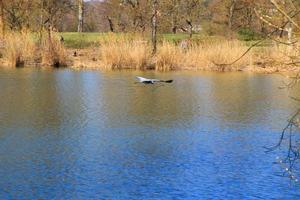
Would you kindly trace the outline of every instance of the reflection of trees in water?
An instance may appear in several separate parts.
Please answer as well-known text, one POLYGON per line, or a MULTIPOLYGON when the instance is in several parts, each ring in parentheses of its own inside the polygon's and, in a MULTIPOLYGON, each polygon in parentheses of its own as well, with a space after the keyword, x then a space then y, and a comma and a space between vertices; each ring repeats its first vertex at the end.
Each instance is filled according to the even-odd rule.
MULTIPOLYGON (((211 108, 217 117, 218 122, 220 127, 225 126, 227 129, 229 125, 235 129, 240 128, 238 129, 244 128, 243 123, 256 125, 258 127, 253 127, 254 131, 262 124, 269 122, 269 116, 275 117, 277 113, 275 112, 280 112, 280 108, 286 109, 288 107, 291 111, 295 105, 290 103, 288 98, 283 98, 285 94, 278 89, 282 79, 275 76, 255 75, 255 76, 244 74, 233 74, 225 74, 215 75, 211 77, 211 95, 209 99, 211 108)), ((226 146, 231 147, 230 150, 222 145, 219 147, 217 143, 214 149, 219 149, 219 151, 225 155, 224 151, 235 152, 232 156, 235 163, 247 163, 248 158, 257 156, 252 154, 251 146, 252 144, 248 142, 251 141, 252 134, 247 134, 237 134, 235 138, 230 137, 228 141, 221 141, 224 142, 230 142, 234 141, 242 145, 235 145, 231 144, 226 146), (239 154, 241 148, 249 148, 249 151, 243 151, 243 154, 239 154), (231 149, 236 147, 236 149, 231 149)), ((294 94, 299 94, 299 91, 294 91, 294 94)), ((240 171, 244 171, 243 166, 242 166, 240 171)), ((248 130, 243 130, 244 133, 248 130)), ((261 143, 262 147, 265 144, 261 143)))
MULTIPOLYGON (((12 166, 17 171, 23 170, 32 172, 26 183, 32 189, 33 195, 39 187, 55 188, 64 187, 64 182, 73 183, 72 176, 68 175, 69 171, 76 160, 76 156, 80 155, 78 147, 78 141, 76 138, 80 130, 77 129, 85 115, 83 111, 83 92, 84 88, 83 78, 79 77, 79 73, 63 71, 41 71, 22 69, 17 71, 13 71, 10 79, 2 81, 8 81, 8 83, 0 84, 1 94, 6 98, 0 98, 0 111, 4 116, 0 123, 0 127, 12 128, 15 132, 6 134, 11 134, 18 145, 18 152, 15 156, 7 157, 11 163, 14 159, 17 161, 23 161, 22 169, 19 169, 17 164, 12 166), (1 123, 5 123, 2 127, 1 123)), ((15 150, 13 145, 9 145, 4 151, 9 155, 15 150)), ((2 160, 4 164, 6 160, 2 160)))
POLYGON ((53 84, 54 80, 54 76, 47 76, 47 72, 43 73, 39 73, 38 71, 31 71, 25 70, 23 71, 17 71, 13 72, 11 79, 7 81, 9 81, 10 86, 1 88, 1 92, 5 98, 1 98, 0 102, 2 106, 1 107, 2 112, 5 113, 5 124, 11 124, 11 126, 36 126, 33 128, 38 128, 38 126, 46 126, 49 124, 59 124, 60 117, 56 111, 58 110, 58 100, 56 96, 56 89, 53 84))
POLYGON ((83 99, 84 88, 78 73, 65 72, 59 71, 55 72, 51 71, 43 71, 26 70, 22 71, 18 71, 14 72, 13 79, 10 87, 3 87, 1 92, 5 98, 0 98, 0 103, 5 106, 1 107, 2 113, 5 113, 5 122, 11 124, 11 126, 25 125, 28 127, 41 130, 49 128, 59 131, 62 126, 67 124, 71 125, 78 121, 77 118, 83 115, 82 109, 84 104, 83 99))
POLYGON ((216 114, 222 120, 228 123, 242 122, 245 123, 264 123, 270 116, 275 117, 278 110, 272 108, 277 108, 282 107, 284 110, 288 104, 288 98, 283 99, 279 90, 278 89, 278 82, 281 81, 274 76, 257 75, 239 74, 232 73, 233 74, 221 74, 212 77, 211 102, 212 108, 216 114))
MULTIPOLYGON (((249 113, 258 114, 255 111, 256 107, 254 99, 256 94, 253 94, 253 87, 251 84, 252 81, 250 77, 240 76, 235 76, 234 74, 230 76, 228 74, 227 76, 219 75, 212 78, 212 86, 213 84, 212 93, 212 100, 215 104, 214 103, 215 112, 219 113, 222 117, 221 118, 227 121, 231 121, 236 122, 240 121, 249 120, 249 113)), ((254 118, 256 116, 250 116, 254 118)))

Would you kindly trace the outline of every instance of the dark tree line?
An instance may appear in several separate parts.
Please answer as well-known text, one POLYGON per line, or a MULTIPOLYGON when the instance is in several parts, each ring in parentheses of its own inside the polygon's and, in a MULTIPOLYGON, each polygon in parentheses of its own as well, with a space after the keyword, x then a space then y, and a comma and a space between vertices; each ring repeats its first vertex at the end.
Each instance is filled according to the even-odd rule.
MULTIPOLYGON (((0 0, 0 11, 1 19, 0 26, 5 25, 5 29, 12 30, 20 30, 26 28, 33 30, 37 30, 42 26, 47 23, 59 31, 64 31, 73 32, 78 31, 97 32, 144 32, 152 30, 153 0, 102 0, 104 1, 95 0, 88 1, 78 0, 0 0)), ((274 3, 285 10, 290 14, 291 10, 299 8, 299 1, 287 0, 282 1, 276 0, 259 0, 255 1, 249 0, 164 0, 157 2, 157 28, 158 32, 171 33, 185 32, 191 34, 195 32, 204 32, 208 34, 222 34, 224 35, 237 32, 241 30, 246 30, 258 33, 266 33, 276 27, 269 26, 269 22, 276 24, 282 23, 286 17, 278 9, 274 8, 274 3)))

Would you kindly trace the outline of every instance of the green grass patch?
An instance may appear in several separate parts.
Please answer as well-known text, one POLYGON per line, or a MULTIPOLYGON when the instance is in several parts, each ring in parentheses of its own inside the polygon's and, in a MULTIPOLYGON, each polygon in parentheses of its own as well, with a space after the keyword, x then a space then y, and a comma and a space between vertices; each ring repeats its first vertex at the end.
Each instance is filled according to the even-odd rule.
POLYGON ((239 30, 238 33, 239 39, 245 41, 253 41, 262 39, 262 36, 258 33, 257 33, 251 29, 247 28, 243 28, 239 30))
MULTIPOLYGON (((110 33, 86 33, 68 32, 64 32, 59 34, 63 36, 65 45, 68 48, 79 48, 79 49, 97 46, 99 46, 99 42, 101 37, 105 37, 110 33)), ((184 33, 179 33, 175 34, 159 34, 158 36, 158 40, 160 41, 165 40, 171 42, 178 43, 183 40, 189 38, 189 35, 184 33)), ((223 39, 221 37, 213 36, 208 36, 200 34, 194 34, 192 40, 196 42, 207 41, 211 41, 223 39)), ((149 35, 145 35, 145 39, 150 41, 151 39, 150 33, 149 35)), ((116 33, 116 35, 124 35, 124 33, 116 33)))
MULTIPOLYGON (((165 40, 169 42, 172 42, 177 43, 183 40, 188 39, 189 39, 189 34, 183 33, 179 33, 175 34, 169 33, 171 34, 160 34, 159 36, 159 40, 165 40)), ((224 38, 220 36, 210 36, 202 34, 193 34, 192 39, 190 39, 194 42, 198 43, 204 41, 215 41, 224 40, 224 38)))
POLYGON ((60 33, 60 34, 64 39, 65 46, 68 48, 87 48, 93 46, 99 46, 99 39, 102 34, 103 36, 103 33, 86 33, 68 32, 63 32, 65 33, 60 33))
MULTIPOLYGON (((59 35, 63 36, 66 48, 74 48, 81 49, 91 47, 98 47, 100 44, 100 39, 108 36, 110 34, 108 33, 85 33, 69 32, 65 32, 63 33, 59 33, 59 35)), ((189 38, 189 35, 185 33, 181 33, 173 34, 169 33, 171 34, 159 34, 158 37, 158 41, 160 42, 164 40, 171 42, 178 43, 183 40, 189 38)), ((226 40, 227 39, 221 36, 211 36, 200 34, 194 34, 192 38, 192 41, 196 43, 209 42, 216 42, 224 40, 226 40)), ((251 41, 247 36, 246 40, 245 38, 239 38, 239 39, 247 42, 245 43, 249 46, 255 42, 259 39, 250 34, 251 36, 251 41)), ((148 35, 144 35, 145 40, 151 40, 151 36, 149 33, 148 35)), ((268 46, 269 42, 267 41, 257 46, 268 46)), ((121 35, 119 36, 124 36, 124 33, 115 33, 116 36, 121 35)), ((134 34, 127 34, 130 38, 130 36, 134 36, 134 34)))

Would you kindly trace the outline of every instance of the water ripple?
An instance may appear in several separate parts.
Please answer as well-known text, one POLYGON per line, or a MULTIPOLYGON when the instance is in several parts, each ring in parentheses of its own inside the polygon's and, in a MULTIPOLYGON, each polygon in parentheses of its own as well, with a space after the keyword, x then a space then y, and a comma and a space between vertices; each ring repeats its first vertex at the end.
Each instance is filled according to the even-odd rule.
MULTIPOLYGON (((277 175, 279 167, 272 165, 275 155, 266 155, 262 147, 277 142, 277 134, 285 124, 285 119, 298 105, 289 100, 287 92, 279 89, 280 77, 275 75, 265 75, 202 73, 112 72, 57 70, 43 70, 21 69, 19 70, 0 70, 0 177, 0 199, 225 199, 298 199, 300 195, 300 186, 289 186, 289 181, 277 175), (175 80, 174 84, 159 87, 133 84, 136 75, 175 80)), ((299 95, 299 91, 290 91, 295 95, 299 95)))

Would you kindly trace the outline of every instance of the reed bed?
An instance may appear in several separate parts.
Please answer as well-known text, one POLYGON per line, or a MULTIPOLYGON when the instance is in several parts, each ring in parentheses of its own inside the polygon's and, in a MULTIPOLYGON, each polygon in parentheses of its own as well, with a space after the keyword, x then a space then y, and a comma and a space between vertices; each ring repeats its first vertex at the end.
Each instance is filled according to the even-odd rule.
POLYGON ((3 40, 3 47, 1 51, 4 63, 6 65, 13 67, 22 67, 26 65, 32 66, 33 65, 49 66, 53 66, 57 67, 66 65, 67 59, 66 51, 63 45, 60 41, 59 36, 53 33, 50 40, 46 32, 41 35, 43 36, 40 41, 37 39, 37 35, 27 30, 19 32, 10 32, 6 34, 3 40))
POLYGON ((184 69, 191 70, 204 70, 225 71, 238 70, 241 68, 251 65, 252 61, 252 52, 246 55, 238 61, 234 63, 233 62, 240 58, 242 53, 246 51, 248 48, 245 43, 236 40, 232 40, 228 41, 224 40, 225 41, 210 41, 198 43, 199 44, 188 43, 187 47, 183 49, 181 45, 177 45, 167 42, 163 42, 157 55, 156 69, 165 71, 172 70, 184 69))
POLYGON ((283 45, 277 43, 255 48, 240 59, 236 61, 249 47, 246 43, 238 40, 213 39, 203 40, 196 42, 189 40, 185 40, 176 43, 169 40, 163 40, 158 43, 158 50, 156 54, 152 56, 152 46, 150 41, 141 35, 129 34, 109 34, 101 35, 99 43, 101 47, 94 49, 86 49, 86 53, 71 57, 76 50, 71 50, 67 52, 59 35, 55 33, 44 32, 38 41, 37 34, 27 31, 15 32, 7 33, 4 39, 2 51, 2 63, 10 66, 17 67, 33 64, 37 66, 52 66, 57 67, 70 65, 72 60, 73 65, 80 63, 80 66, 91 66, 95 68, 103 68, 111 70, 118 69, 128 69, 141 70, 154 69, 160 71, 183 70, 233 71, 237 71, 244 70, 249 71, 263 70, 268 68, 274 71, 282 71, 282 69, 290 70, 289 66, 293 66, 293 63, 299 63, 300 48, 283 45), (100 55, 100 59, 96 59, 100 55))
POLYGON ((261 48, 259 54, 262 59, 267 60, 268 60, 279 63, 287 63, 295 61, 299 61, 300 52, 299 51, 299 46, 290 46, 283 44, 276 44, 272 45, 272 48, 267 47, 261 48))
POLYGON ((151 50, 150 46, 147 41, 142 38, 144 37, 128 35, 124 34, 125 35, 118 35, 110 34, 100 38, 100 52, 101 60, 105 69, 137 69, 141 70, 146 69, 151 59, 151 50))
POLYGON ((101 38, 100 42, 101 60, 105 69, 145 69, 154 68, 159 71, 165 71, 185 69, 194 70, 208 70, 225 71, 234 70, 251 64, 251 54, 248 54, 240 60, 232 65, 223 65, 228 64, 240 57, 241 53, 245 52, 248 48, 245 43, 238 41, 211 41, 194 44, 187 42, 187 44, 183 49, 182 45, 167 41, 162 41, 159 45, 157 54, 153 56, 151 54, 151 43, 140 37, 125 35, 116 35, 112 34, 101 38))
POLYGON ((184 58, 185 68, 190 69, 198 69, 207 70, 212 69, 216 71, 225 71, 238 70, 247 66, 251 65, 251 59, 252 55, 251 53, 247 54, 242 58, 238 62, 232 63, 237 60, 248 48, 245 43, 235 40, 230 40, 230 41, 210 42, 198 45, 193 46, 186 51, 184 58))
POLYGON ((270 73, 277 72, 294 72, 299 73, 300 71, 299 65, 300 61, 300 49, 298 45, 298 44, 291 45, 287 45, 283 43, 282 44, 278 43, 274 43, 269 46, 265 46, 257 48, 253 51, 253 56, 254 60, 253 64, 255 71, 270 73))
POLYGON ((155 69, 159 71, 168 71, 173 70, 180 69, 182 65, 184 62, 186 56, 184 50, 173 43, 172 43, 165 41, 164 40, 158 50, 156 57, 155 69))
POLYGON ((9 66, 15 67, 19 67, 24 66, 25 63, 32 58, 33 55, 35 55, 36 47, 35 43, 29 32, 25 31, 21 31, 23 32, 11 32, 6 35, 4 42, 4 46, 2 54, 6 61, 9 66))
POLYGON ((41 59, 42 65, 47 66, 59 67, 68 65, 67 64, 67 55, 66 50, 64 46, 60 40, 60 37, 56 34, 52 34, 51 38, 47 37, 43 37, 41 41, 40 50, 41 48, 41 59))

